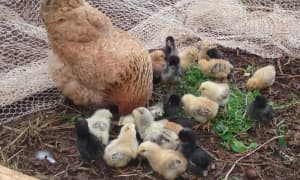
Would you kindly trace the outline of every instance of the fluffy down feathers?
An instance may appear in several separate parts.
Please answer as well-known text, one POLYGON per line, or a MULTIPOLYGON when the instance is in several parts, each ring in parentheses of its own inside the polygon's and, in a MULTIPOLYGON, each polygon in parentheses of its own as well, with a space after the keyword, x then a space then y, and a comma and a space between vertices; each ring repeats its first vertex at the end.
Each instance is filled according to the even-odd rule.
POLYGON ((168 120, 169 119, 165 119, 157 121, 163 123, 165 128, 168 129, 169 129, 176 133, 177 135, 184 127, 179 124, 176 123, 168 120))
POLYGON ((89 129, 91 134, 95 135, 105 146, 108 142, 109 138, 110 124, 112 116, 112 115, 109 110, 103 109, 99 109, 101 110, 97 110, 91 117, 87 119, 89 129))
POLYGON ((195 47, 189 47, 179 52, 180 62, 180 64, 182 71, 186 71, 189 67, 197 61, 198 57, 197 55, 198 51, 195 47))
POLYGON ((151 141, 156 143, 165 148, 171 149, 175 149, 177 146, 179 142, 177 134, 173 131, 165 127, 165 125, 163 122, 155 121, 153 116, 151 112, 147 109, 142 107, 138 108, 136 108, 132 113, 135 120, 135 123, 137 127, 139 133, 141 137, 144 141, 151 141))
POLYGON ((118 124, 120 126, 122 126, 128 123, 134 123, 134 116, 133 118, 132 114, 129 114, 125 116, 121 116, 118 124))
POLYGON ((213 162, 213 158, 205 151, 199 146, 197 145, 196 140, 196 136, 194 132, 190 129, 186 128, 179 132, 179 137, 181 141, 178 150, 184 154, 184 155, 188 160, 188 171, 197 176, 206 176, 208 168, 211 164, 213 162))
POLYGON ((215 117, 218 111, 219 106, 218 103, 215 102, 205 97, 197 97, 191 94, 187 94, 182 97, 182 101, 184 105, 185 112, 192 116, 195 120, 201 123, 205 123, 209 120, 215 117))
POLYGON ((89 132, 88 124, 86 120, 81 118, 77 120, 75 124, 77 145, 80 154, 80 158, 84 161, 89 162, 96 159, 99 153, 102 151, 103 154, 104 147, 101 143, 94 135, 89 132))
POLYGON ((203 40, 201 43, 201 47, 200 51, 198 55, 198 59, 200 60, 201 59, 210 59, 210 58, 207 53, 210 49, 213 49, 217 47, 216 44, 215 44, 211 41, 207 39, 203 40))
POLYGON ((254 101, 247 106, 247 115, 248 115, 250 119, 258 121, 263 123, 267 123, 272 121, 274 117, 275 113, 272 107, 268 104, 266 99, 262 96, 257 96, 254 101))
POLYGON ((169 180, 173 180, 174 179, 185 172, 187 164, 187 160, 185 158, 180 152, 172 150, 160 148, 157 144, 148 141, 146 142, 145 142, 140 145, 138 150, 139 154, 147 158, 152 169, 169 180))
POLYGON ((166 56, 164 51, 160 50, 155 50, 150 53, 152 63, 153 71, 153 83, 157 83, 160 82, 161 74, 167 63, 166 60, 166 56))
POLYGON ((130 161, 130 160, 135 159, 137 155, 138 143, 137 139, 136 138, 136 134, 135 125, 131 123, 128 123, 121 128, 121 131, 117 139, 111 141, 109 145, 105 148, 104 155, 104 159, 106 163, 110 166, 115 167, 123 167, 127 165, 130 161))
POLYGON ((198 62, 200 70, 201 70, 203 74, 210 77, 214 77, 218 79, 224 80, 228 80, 227 79, 233 68, 233 65, 227 61, 226 60, 218 59, 212 59, 208 61, 209 60, 204 59, 200 59, 198 62))
POLYGON ((122 115, 130 113, 135 107, 144 106, 150 98, 152 93, 152 65, 150 56, 147 50, 132 36, 128 33, 120 29, 113 26, 109 18, 83 0, 41 0, 41 15, 44 21, 50 42, 54 54, 49 60, 49 65, 52 77, 56 84, 63 92, 68 97, 77 105, 95 105, 104 107, 110 104, 115 104, 119 106, 120 114, 122 115))
POLYGON ((198 92, 200 92, 202 97, 203 96, 206 97, 216 102, 221 106, 224 106, 228 102, 230 95, 230 89, 228 85, 229 84, 221 83, 217 83, 210 81, 206 81, 201 84, 198 90, 198 92))
POLYGON ((163 100, 164 116, 168 117, 169 116, 174 116, 178 114, 182 109, 182 105, 181 98, 179 95, 175 94, 169 94, 165 96, 164 95, 163 100))
POLYGON ((247 90, 251 90, 250 91, 257 88, 258 89, 263 89, 271 86, 275 82, 275 78, 276 74, 275 68, 273 65, 270 65, 266 66, 257 70, 253 75, 247 82, 246 86, 247 90))

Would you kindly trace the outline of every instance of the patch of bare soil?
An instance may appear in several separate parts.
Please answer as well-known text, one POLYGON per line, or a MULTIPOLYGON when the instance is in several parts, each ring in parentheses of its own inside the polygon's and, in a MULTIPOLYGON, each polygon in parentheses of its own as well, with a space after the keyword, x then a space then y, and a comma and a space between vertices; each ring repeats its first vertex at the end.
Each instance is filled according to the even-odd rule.
MULTIPOLYGON (((83 165, 80 161, 75 139, 74 125, 67 120, 61 120, 62 116, 67 117, 71 117, 79 114, 90 115, 90 112, 84 111, 62 105, 60 107, 51 112, 43 112, 32 115, 11 123, 0 126, 0 130, 1 164, 17 170, 29 175, 35 176, 44 179, 110 179, 114 178, 125 179, 163 179, 152 171, 147 162, 143 161, 140 165, 139 160, 132 161, 126 168, 118 169, 108 167, 100 159, 91 165, 83 165), (35 156, 36 151, 46 149, 52 153, 57 162, 56 164, 50 164, 47 160, 41 161, 36 159, 35 156)), ((231 178, 235 176, 241 179, 278 179, 282 180, 287 179, 294 180, 300 178, 300 106, 293 105, 276 109, 276 114, 275 123, 268 125, 263 125, 254 129, 244 136, 251 136, 259 145, 278 135, 277 127, 274 124, 279 121, 284 120, 288 130, 288 134, 285 139, 287 143, 287 148, 281 149, 278 144, 278 140, 270 142, 254 153, 240 161, 236 166, 230 176, 231 178)), ((253 64, 255 68, 271 63, 276 66, 277 74, 277 80, 271 91, 263 91, 263 94, 276 103, 283 103, 290 102, 293 98, 293 93, 299 96, 300 88, 300 60, 291 60, 287 65, 287 57, 271 60, 258 57, 239 50, 235 50, 222 48, 224 54, 233 63, 235 67, 233 79, 239 88, 244 89, 245 84, 247 77, 243 76, 245 70, 249 64, 253 64)), ((209 171, 209 175, 204 179, 222 179, 236 160, 246 154, 237 154, 227 150, 222 147, 220 138, 213 133, 198 131, 199 144, 211 153, 216 159, 216 168, 209 171)), ((113 126, 111 138, 115 138, 119 130, 118 126, 113 126)), ((184 179, 195 179, 191 175, 184 179)))

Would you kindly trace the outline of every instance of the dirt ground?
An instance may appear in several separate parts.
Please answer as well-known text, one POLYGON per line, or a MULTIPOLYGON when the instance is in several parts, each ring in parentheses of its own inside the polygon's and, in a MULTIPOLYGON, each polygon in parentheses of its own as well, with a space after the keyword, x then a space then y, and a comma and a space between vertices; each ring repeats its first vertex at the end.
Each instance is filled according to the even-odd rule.
MULTIPOLYGON (((14 122, 0 126, 0 130, 1 164, 17 170, 29 175, 35 176, 44 179, 110 179, 114 178, 119 179, 163 179, 152 171, 147 162, 143 162, 139 167, 139 160, 132 161, 126 168, 118 169, 111 168, 107 166, 100 160, 89 166, 83 165, 80 160, 75 141, 74 125, 67 120, 62 120, 62 116, 67 117, 71 117, 79 113, 88 115, 90 112, 80 110, 64 105, 62 105, 52 111, 42 112, 26 117, 14 122), (56 164, 50 164, 46 160, 42 161, 36 159, 35 156, 36 151, 46 149, 52 153, 57 162, 56 164)), ((278 139, 267 144, 256 152, 240 161, 236 166, 230 176, 232 180, 235 175, 239 179, 270 179, 291 180, 300 179, 300 106, 293 105, 276 110, 275 124, 283 119, 288 129, 288 134, 286 138, 287 144, 287 148, 281 150, 278 145, 278 139)), ((223 48, 224 55, 229 59, 235 67, 234 74, 234 80, 239 88, 243 89, 247 78, 243 76, 243 69, 246 69, 249 64, 254 64, 256 68, 272 62, 276 66, 277 74, 277 79, 272 89, 270 94, 268 90, 262 92, 270 99, 277 103, 286 103, 292 100, 292 93, 299 95, 300 89, 300 60, 291 60, 287 65, 288 57, 284 57, 280 59, 263 59, 239 50, 227 49, 223 48)), ((237 154, 227 150, 222 147, 220 138, 212 132, 198 131, 199 144, 207 150, 216 158, 215 163, 217 167, 213 170, 209 170, 209 176, 201 179, 222 179, 236 160, 245 154, 237 154)), ((240 136, 248 136, 255 140, 258 144, 262 144, 266 141, 278 135, 277 126, 269 124, 258 127, 240 136)), ((112 139, 116 136, 118 131, 117 127, 113 125, 112 134, 112 139)), ((194 179, 194 177, 190 176, 184 179, 194 179)))

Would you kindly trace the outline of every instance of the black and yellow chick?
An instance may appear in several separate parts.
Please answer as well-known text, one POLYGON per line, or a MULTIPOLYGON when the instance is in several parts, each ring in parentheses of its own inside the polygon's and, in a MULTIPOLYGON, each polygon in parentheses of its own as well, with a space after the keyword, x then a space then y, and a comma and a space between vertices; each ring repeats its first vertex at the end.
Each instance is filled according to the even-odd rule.
POLYGON ((207 50, 207 55, 209 58, 210 59, 224 59, 224 55, 223 54, 219 49, 215 48, 212 48, 207 50))
POLYGON ((212 163, 213 162, 213 158, 204 150, 199 146, 197 145, 196 140, 196 136, 194 132, 190 129, 189 128, 185 128, 179 132, 179 138, 181 142, 179 146, 178 150, 183 153, 186 158, 188 159, 188 164, 187 171, 191 173, 196 176, 207 176, 209 167, 212 163))
POLYGON ((178 114, 182 109, 182 107, 181 96, 180 96, 177 94, 167 94, 165 97, 164 95, 163 102, 164 116, 167 117, 178 115, 178 114))
POLYGON ((174 56, 172 55, 178 56, 178 51, 175 45, 175 41, 174 37, 170 36, 169 35, 166 39, 166 43, 164 51, 167 59, 170 56, 174 56))
POLYGON ((254 101, 250 103, 247 107, 247 114, 250 119, 253 120, 264 123, 268 123, 272 121, 275 115, 275 111, 273 110, 272 106, 268 104, 266 98, 262 96, 257 96, 254 101))
POLYGON ((77 146, 80 154, 80 158, 84 161, 89 163, 90 162, 98 157, 99 153, 104 152, 104 145, 98 140, 96 136, 93 135, 89 132, 88 123, 86 119, 79 118, 75 123, 76 133, 77 146))
POLYGON ((178 56, 172 55, 167 57, 167 64, 163 71, 161 75, 162 82, 166 84, 170 85, 171 93, 174 91, 174 85, 178 85, 180 82, 183 74, 180 65, 180 59, 178 56))

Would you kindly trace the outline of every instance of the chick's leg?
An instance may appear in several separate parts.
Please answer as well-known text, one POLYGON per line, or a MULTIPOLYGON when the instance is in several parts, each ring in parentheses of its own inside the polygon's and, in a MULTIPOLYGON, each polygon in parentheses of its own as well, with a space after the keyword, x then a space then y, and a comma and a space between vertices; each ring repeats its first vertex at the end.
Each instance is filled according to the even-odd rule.
POLYGON ((210 132, 210 129, 212 125, 210 120, 208 120, 206 124, 204 124, 202 129, 204 130, 208 130, 206 131, 210 132))

